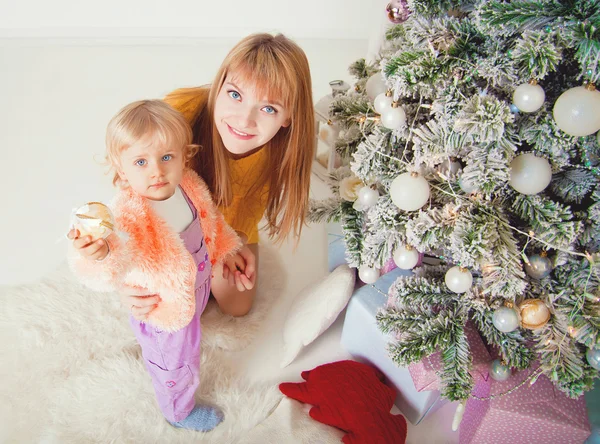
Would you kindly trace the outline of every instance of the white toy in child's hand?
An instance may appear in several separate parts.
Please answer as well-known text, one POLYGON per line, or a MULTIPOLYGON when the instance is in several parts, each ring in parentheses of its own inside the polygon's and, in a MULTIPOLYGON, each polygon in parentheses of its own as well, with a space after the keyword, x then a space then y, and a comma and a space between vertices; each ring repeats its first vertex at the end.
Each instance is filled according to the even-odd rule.
POLYGON ((90 236, 92 240, 104 239, 110 235, 115 229, 114 215, 106 205, 99 202, 89 202, 73 211, 71 222, 71 228, 79 231, 80 237, 90 236))

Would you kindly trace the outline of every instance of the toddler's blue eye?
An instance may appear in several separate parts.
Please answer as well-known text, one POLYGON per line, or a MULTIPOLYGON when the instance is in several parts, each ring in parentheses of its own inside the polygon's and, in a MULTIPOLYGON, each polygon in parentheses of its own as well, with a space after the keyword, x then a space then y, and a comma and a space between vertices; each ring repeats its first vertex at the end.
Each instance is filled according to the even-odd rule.
POLYGON ((136 161, 135 164, 139 166, 144 166, 146 164, 146 160, 144 159, 140 159, 136 161))
POLYGON ((172 156, 173 155, 164 155, 162 158, 162 160, 166 162, 167 161, 171 160, 172 156))
POLYGON ((263 108, 264 111, 269 114, 273 114, 277 113, 277 110, 271 106, 267 106, 263 108))
POLYGON ((232 91, 228 91, 229 96, 234 99, 237 100, 238 100, 242 97, 241 96, 237 91, 233 90, 232 91))

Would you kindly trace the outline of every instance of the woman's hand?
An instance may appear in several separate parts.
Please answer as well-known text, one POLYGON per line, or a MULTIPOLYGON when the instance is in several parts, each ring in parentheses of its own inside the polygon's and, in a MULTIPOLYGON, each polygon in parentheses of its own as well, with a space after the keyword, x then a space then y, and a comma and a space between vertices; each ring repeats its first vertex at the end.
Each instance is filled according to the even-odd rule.
POLYGON ((223 278, 227 280, 231 286, 235 286, 240 292, 251 289, 254 287, 256 279, 256 257, 248 247, 246 244, 233 257, 226 261, 223 267, 223 278))
POLYGON ((131 287, 128 287, 121 290, 121 303, 132 315, 137 321, 145 321, 150 313, 155 309, 161 300, 159 295, 156 294, 152 295, 148 295, 146 290, 141 288, 139 289, 131 287))
POLYGON ((75 229, 71 229, 67 235, 68 239, 72 240, 74 248, 77 249, 80 254, 87 259, 100 261, 106 258, 109 253, 109 248, 106 240, 102 238, 92 242, 92 238, 89 235, 81 237, 79 231, 75 229))

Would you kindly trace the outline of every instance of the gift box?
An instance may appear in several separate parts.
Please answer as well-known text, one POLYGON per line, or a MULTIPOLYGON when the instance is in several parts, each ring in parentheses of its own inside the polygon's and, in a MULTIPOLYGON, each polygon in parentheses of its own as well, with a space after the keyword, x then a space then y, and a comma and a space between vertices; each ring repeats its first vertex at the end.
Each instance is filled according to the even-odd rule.
MULTIPOLYGON (((436 373, 442 369, 441 352, 437 352, 416 363, 409 365, 409 371, 417 391, 432 390, 440 390, 441 386, 440 379, 436 373)), ((465 334, 470 347, 470 351, 472 356, 472 367, 470 372, 475 382, 484 381, 488 379, 490 363, 492 359, 477 330, 472 325, 468 324, 465 329, 465 334)))
POLYGON ((464 444, 476 443, 513 444, 534 444, 538 443, 567 444, 584 443, 590 434, 590 426, 588 421, 585 400, 583 396, 578 399, 572 399, 563 394, 545 375, 540 375, 534 384, 530 384, 528 377, 539 365, 535 362, 530 369, 514 373, 508 380, 500 382, 490 379, 489 383, 480 383, 476 385, 473 394, 481 398, 496 395, 492 400, 479 400, 472 398, 468 399, 459 432, 459 443, 464 444))
POLYGON ((382 333, 377 325, 375 317, 378 311, 386 305, 388 289, 394 281, 400 277, 410 276, 412 271, 402 270, 396 268, 378 279, 373 285, 364 285, 359 287, 352 296, 347 307, 342 333, 341 344, 355 359, 377 367, 387 378, 386 382, 397 391, 396 405, 408 420, 413 424, 417 424, 429 413, 437 409, 442 403, 439 392, 435 390, 427 391, 417 391, 408 368, 398 366, 389 356, 387 349, 388 344, 394 339, 393 335, 382 333))

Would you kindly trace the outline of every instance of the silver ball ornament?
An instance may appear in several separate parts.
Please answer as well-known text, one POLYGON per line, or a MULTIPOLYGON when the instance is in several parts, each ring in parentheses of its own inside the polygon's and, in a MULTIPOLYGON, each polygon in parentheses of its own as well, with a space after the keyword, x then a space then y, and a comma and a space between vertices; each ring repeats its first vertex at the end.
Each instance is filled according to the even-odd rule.
POLYGON ((379 197, 379 192, 375 189, 373 189, 368 186, 364 186, 359 190, 357 198, 362 208, 365 209, 369 208, 375 205, 379 197))
POLYGON ((519 319, 518 314, 513 308, 505 307, 500 307, 493 313, 492 320, 494 325, 499 331, 507 333, 513 331, 519 327, 519 319))
POLYGON ((415 173, 411 173, 407 172, 400 175, 393 180, 390 186, 390 196, 393 203, 402 210, 407 211, 416 211, 425 205, 429 199, 430 195, 430 186, 426 179, 415 173))
POLYGON ((600 370, 600 348, 594 348, 596 347, 592 348, 589 348, 586 353, 586 359, 590 366, 597 370, 600 370))
POLYGON ((375 98, 374 103, 374 108, 377 113, 382 114, 386 109, 391 108, 393 100, 391 96, 386 93, 381 93, 375 98))
POLYGON ((536 83, 535 84, 529 83, 518 85, 513 94, 513 103, 520 111, 529 113, 539 110, 545 102, 545 93, 542 87, 536 83))
POLYGON ((390 21, 395 24, 399 24, 405 22, 410 16, 411 12, 408 8, 407 0, 393 0, 387 5, 386 10, 387 14, 390 21))
POLYGON ((406 115, 404 109, 401 107, 393 104, 388 108, 384 109, 381 114, 380 120, 382 125, 387 128, 393 130, 398 129, 402 127, 406 124, 406 115))
POLYGON ((511 377, 511 371, 509 367, 503 364, 500 360, 497 359, 491 362, 489 373, 491 378, 497 381, 505 381, 511 377))
POLYGON ((375 283, 379 279, 380 273, 378 269, 374 268, 365 265, 359 266, 359 278, 366 284, 370 284, 375 283))
POLYGON ((590 89, 583 86, 579 86, 570 89, 564 92, 556 101, 553 110, 553 116, 556 123, 561 130, 570 135, 575 136, 586 136, 600 130, 600 92, 594 89, 590 89))
POLYGON ((552 177, 552 170, 548 161, 544 158, 538 157, 531 153, 526 153, 518 156, 513 159, 510 165, 510 177, 509 184, 517 191, 526 195, 532 195, 537 194, 544 190, 550 184, 552 177))
POLYGON ((396 248, 393 254, 393 258, 394 262, 399 269, 409 270, 415 267, 418 263, 420 254, 415 248, 404 246, 400 246, 396 248))
POLYGON ((471 288, 473 280, 473 276, 469 270, 458 266, 454 266, 447 271, 445 275, 445 282, 447 287, 452 291, 456 293, 463 293, 467 291, 471 288))
POLYGON ((368 79, 366 83, 366 92, 369 99, 373 101, 379 94, 386 92, 386 87, 381 73, 377 72, 368 79))
POLYGON ((528 257, 529 263, 525 263, 524 267, 527 274, 531 277, 538 280, 542 279, 548 276, 552 271, 552 262, 547 256, 543 255, 538 255, 536 254, 528 257))

